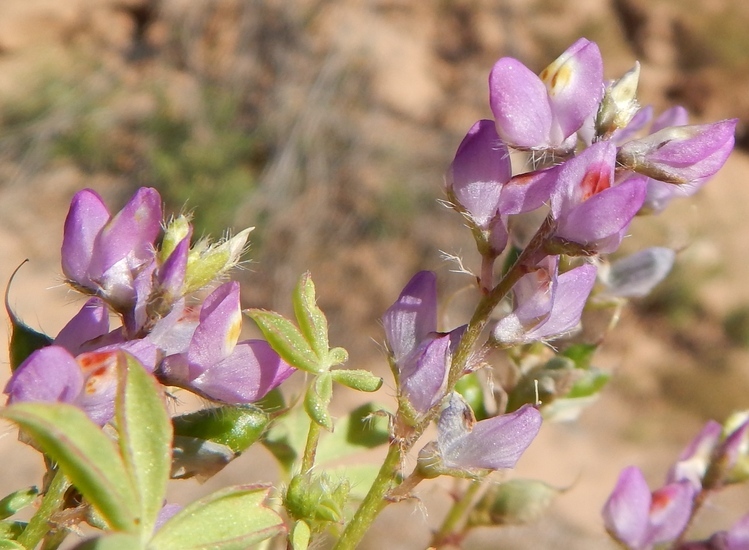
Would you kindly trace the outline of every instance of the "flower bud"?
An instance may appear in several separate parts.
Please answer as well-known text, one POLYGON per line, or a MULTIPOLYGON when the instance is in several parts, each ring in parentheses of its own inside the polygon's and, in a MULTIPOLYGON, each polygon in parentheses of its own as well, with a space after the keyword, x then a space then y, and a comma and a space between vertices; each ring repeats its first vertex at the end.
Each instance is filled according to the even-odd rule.
POLYGON ((190 251, 187 263, 187 271, 185 277, 185 293, 193 292, 209 284, 230 269, 236 266, 247 242, 250 232, 255 228, 247 228, 233 237, 215 245, 210 245, 205 241, 198 242, 190 251))
POLYGON ((724 164, 734 145, 734 133, 738 119, 729 119, 710 124, 669 127, 641 139, 629 141, 620 148, 617 154, 617 162, 626 168, 660 181, 675 184, 701 184, 716 173, 724 164))
POLYGON ((561 491, 539 480, 525 479, 514 479, 500 484, 489 491, 480 501, 471 513, 468 522, 471 526, 487 525, 524 524, 530 523, 541 517, 561 491))
POLYGON ((636 95, 640 72, 640 65, 638 61, 633 68, 606 88, 596 118, 596 129, 599 136, 608 136, 617 130, 627 127, 638 110, 636 95))

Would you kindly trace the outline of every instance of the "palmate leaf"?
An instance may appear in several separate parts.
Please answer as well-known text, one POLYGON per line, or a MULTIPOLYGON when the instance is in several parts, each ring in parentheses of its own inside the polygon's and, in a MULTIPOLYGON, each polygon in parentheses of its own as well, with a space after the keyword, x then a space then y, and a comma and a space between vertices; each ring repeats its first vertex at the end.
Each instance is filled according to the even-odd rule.
POLYGON ((136 533, 139 529, 137 521, 139 510, 136 497, 130 485, 128 472, 114 442, 78 408, 67 403, 16 403, 0 411, 0 416, 15 423, 49 456, 59 464, 60 468, 81 493, 98 511, 111 528, 136 533))
POLYGON ((244 550, 261 541, 285 532, 284 520, 274 511, 264 505, 269 491, 267 486, 249 485, 222 489, 189 505, 168 520, 151 539, 148 546, 149 550, 244 550))

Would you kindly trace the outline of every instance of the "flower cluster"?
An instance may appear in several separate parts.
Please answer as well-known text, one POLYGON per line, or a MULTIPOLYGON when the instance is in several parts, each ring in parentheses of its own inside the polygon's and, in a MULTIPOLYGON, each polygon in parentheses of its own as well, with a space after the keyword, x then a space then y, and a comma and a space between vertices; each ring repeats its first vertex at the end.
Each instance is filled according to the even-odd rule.
POLYGON ((728 485, 749 480, 749 413, 739 413, 729 419, 724 427, 713 421, 708 422, 695 439, 686 447, 668 473, 665 485, 651 493, 641 471, 635 467, 628 467, 621 473, 618 481, 603 510, 604 521, 609 534, 629 550, 648 550, 658 543, 675 542, 674 547, 683 550, 711 549, 742 550, 749 548, 749 514, 726 532, 715 533, 709 540, 683 543, 681 541, 692 517, 697 513, 707 494, 728 485))
POLYGON ((733 146, 736 120, 688 127, 683 108, 671 109, 652 122, 652 108, 639 109, 636 98, 639 64, 617 81, 604 82, 601 54, 595 43, 581 38, 537 76, 515 58, 500 58, 489 75, 489 105, 495 119, 476 121, 460 144, 444 179, 449 204, 468 222, 481 257, 481 270, 476 280, 485 300, 470 325, 437 333, 436 276, 426 271, 415 275, 383 317, 391 367, 396 377, 401 417, 406 425, 416 425, 439 409, 438 442, 422 451, 421 463, 438 472, 459 466, 464 473, 483 468, 494 469, 512 465, 537 433, 541 416, 528 390, 530 385, 545 398, 595 396, 596 375, 585 365, 568 358, 522 371, 516 387, 503 388, 510 395, 506 408, 512 415, 497 414, 476 424, 485 437, 476 439, 472 409, 454 393, 456 381, 481 368, 487 347, 512 348, 553 340, 574 332, 598 279, 601 287, 595 294, 603 301, 647 294, 669 271, 675 254, 667 248, 651 248, 610 265, 597 257, 616 252, 636 214, 660 211, 676 196, 692 194, 722 166, 733 146), (542 211, 546 218, 530 240, 515 229, 533 211, 542 211), (512 149, 528 156, 529 170, 513 172, 512 149), (485 348, 475 341, 485 324, 493 323, 485 348), (509 249, 501 277, 495 273, 496 260, 509 249), (519 449, 513 460, 502 460, 501 451, 519 449), (501 311, 499 319, 489 320, 494 309, 501 311), (489 428, 489 424, 510 426, 507 430, 489 428), (512 301, 503 308, 497 308, 506 297, 512 301))
POLYGON ((250 230, 214 245, 204 240, 191 245, 192 228, 184 215, 163 224, 160 198, 156 190, 142 187, 121 210, 112 216, 100 196, 87 188, 74 196, 66 219, 62 248, 62 268, 69 285, 91 297, 48 346, 34 351, 17 367, 5 389, 11 403, 27 401, 57 401, 75 404, 85 410, 91 419, 102 425, 113 417, 117 362, 121 351, 133 355, 165 384, 183 387, 209 399, 232 404, 256 402, 290 375, 293 369, 278 356, 264 340, 239 341, 242 317, 238 282, 222 283, 201 302, 194 294, 212 283, 237 264, 250 230), (120 317, 120 326, 110 330, 110 312, 120 317))

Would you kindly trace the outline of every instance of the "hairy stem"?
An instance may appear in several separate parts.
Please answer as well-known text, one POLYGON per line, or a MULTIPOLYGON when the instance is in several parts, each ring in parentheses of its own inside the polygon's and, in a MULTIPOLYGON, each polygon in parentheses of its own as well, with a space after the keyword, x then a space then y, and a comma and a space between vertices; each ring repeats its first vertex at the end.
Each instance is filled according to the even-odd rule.
POLYGON ((17 542, 25 547, 30 549, 35 548, 50 530, 50 520, 53 514, 61 510, 63 506, 65 494, 70 484, 61 470, 57 470, 53 478, 46 491, 39 508, 29 522, 22 534, 18 537, 17 542))
MULTIPOLYGON (((531 241, 499 283, 481 299, 473 315, 452 359, 446 387, 446 394, 452 392, 457 382, 463 375, 479 338, 493 311, 499 303, 509 292, 517 281, 546 254, 544 248, 554 229, 554 221, 548 216, 531 241)), ((339 550, 350 550, 355 548, 381 510, 388 504, 386 497, 396 481, 403 458, 421 436, 429 424, 439 412, 439 406, 435 406, 412 428, 406 438, 392 438, 387 456, 370 490, 354 516, 348 524, 334 549, 339 550)), ((397 414, 395 420, 396 426, 401 415, 397 414)))
POLYGON ((402 458, 402 452, 398 442, 393 440, 390 445, 386 458, 370 490, 354 516, 348 524, 333 550, 354 550, 371 525, 374 520, 387 503, 385 497, 395 482, 402 458))
POLYGON ((458 530, 465 522, 467 514, 474 502, 476 496, 482 487, 482 482, 474 479, 464 493, 453 505, 444 520, 439 530, 434 536, 432 540, 432 546, 436 548, 454 541, 455 537, 462 533, 458 530))
POLYGON ((306 473, 313 468, 315 461, 316 453, 320 435, 320 426, 310 418, 310 425, 307 438, 301 465, 301 473, 306 473))

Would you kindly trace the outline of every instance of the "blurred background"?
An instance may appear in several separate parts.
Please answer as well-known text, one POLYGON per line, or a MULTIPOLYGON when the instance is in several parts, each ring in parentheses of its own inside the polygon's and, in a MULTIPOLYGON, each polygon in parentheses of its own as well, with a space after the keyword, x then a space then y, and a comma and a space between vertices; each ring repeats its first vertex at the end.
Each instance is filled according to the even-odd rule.
MULTIPOLYGON (((675 272, 648 298, 629 305, 595 362, 614 371, 614 379, 600 400, 574 425, 548 425, 514 472, 567 488, 541 524, 478 530, 466 547, 611 549, 598 514, 622 467, 635 463, 644 469, 653 488, 662 482, 668 466, 708 417, 721 421, 733 410, 749 407, 749 185, 746 180, 749 110, 749 4, 741 0, 440 0, 432 2, 397 0, 0 0, 0 283, 28 257, 11 290, 11 303, 27 322, 54 335, 81 305, 61 284, 59 249, 68 201, 79 188, 94 187, 115 210, 141 185, 157 187, 170 211, 194 211, 197 233, 215 236, 254 225, 250 262, 240 274, 244 305, 290 312, 290 292, 302 271, 311 270, 321 305, 331 321, 331 343, 348 347, 353 367, 374 369, 388 380, 375 399, 392 405, 393 389, 380 344, 383 338, 378 319, 417 269, 437 270, 443 297, 470 283, 470 278, 452 273, 439 251, 462 256, 468 269, 478 266, 472 240, 458 216, 441 206, 443 174, 465 132, 478 118, 490 118, 486 77, 499 56, 515 56, 538 72, 581 35, 599 43, 607 79, 617 77, 641 60, 640 102, 660 110, 679 102, 700 121, 739 117, 737 150, 722 172, 695 199, 676 201, 662 216, 637 219, 622 251, 631 252, 650 244, 679 248, 675 272)), ((450 482, 422 487, 417 501, 390 506, 364 546, 377 549, 380 535, 403 529, 390 548, 422 548, 446 511, 450 482)), ((42 467, 37 456, 16 443, 13 429, 2 427, 0 486, 10 489, 37 482, 42 467)), ((174 493, 177 500, 187 491, 203 493, 232 481, 275 479, 272 463, 262 450, 248 453, 203 487, 188 481, 174 493)), ((726 527, 749 509, 749 491, 731 488, 716 498, 694 527, 695 537, 726 527)), ((343 412, 351 405, 344 394, 338 405, 343 412)), ((455 317, 445 329, 466 321, 455 317)))

